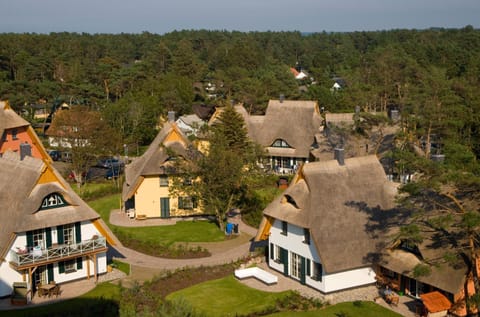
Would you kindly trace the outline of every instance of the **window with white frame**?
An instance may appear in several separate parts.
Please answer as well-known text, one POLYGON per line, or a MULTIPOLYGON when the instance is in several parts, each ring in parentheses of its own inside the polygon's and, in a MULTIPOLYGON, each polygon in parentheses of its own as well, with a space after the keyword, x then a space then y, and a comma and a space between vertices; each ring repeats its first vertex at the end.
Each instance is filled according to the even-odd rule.
POLYGON ((41 247, 43 250, 45 247, 45 233, 43 229, 37 229, 39 230, 34 230, 32 235, 33 239, 33 245, 34 247, 37 246, 41 247))
POLYGON ((300 279, 301 275, 301 256, 295 253, 292 252, 290 253, 291 257, 290 272, 291 276, 296 277, 294 278, 300 279))
POLYGON ((40 209, 47 209, 65 206, 68 205, 60 194, 56 193, 54 193, 47 195, 43 200, 40 209))
POLYGON ((178 208, 181 209, 193 209, 197 207, 196 199, 193 197, 188 196, 184 197, 178 197, 178 208))
POLYGON ((70 245, 75 243, 75 226, 72 224, 68 224, 63 226, 63 230, 64 244, 70 245))
POLYGON ((288 234, 288 223, 286 221, 282 221, 282 229, 281 234, 286 235, 288 234))
POLYGON ((274 255, 274 261, 278 263, 281 263, 281 247, 279 245, 275 245, 274 250, 275 250, 274 255))
POLYGON ((321 264, 316 262, 312 262, 312 273, 311 278, 317 281, 322 281, 322 279, 323 269, 321 264))
POLYGON ((73 258, 73 260, 69 260, 64 262, 65 268, 65 273, 68 273, 76 271, 76 262, 73 258))
POLYGON ((166 175, 161 175, 160 178, 160 187, 168 187, 168 176, 166 175))
POLYGON ((281 139, 277 139, 273 142, 272 147, 283 148, 291 148, 287 142, 285 140, 281 139))

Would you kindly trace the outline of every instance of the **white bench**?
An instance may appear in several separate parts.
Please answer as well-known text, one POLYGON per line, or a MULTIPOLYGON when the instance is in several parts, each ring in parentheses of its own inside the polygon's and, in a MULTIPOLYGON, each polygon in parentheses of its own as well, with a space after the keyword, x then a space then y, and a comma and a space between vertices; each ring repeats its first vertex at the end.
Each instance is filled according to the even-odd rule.
POLYGON ((241 269, 237 269, 234 273, 236 278, 241 279, 250 277, 254 277, 263 282, 267 284, 274 284, 278 282, 278 277, 258 267, 249 267, 251 268, 241 269))

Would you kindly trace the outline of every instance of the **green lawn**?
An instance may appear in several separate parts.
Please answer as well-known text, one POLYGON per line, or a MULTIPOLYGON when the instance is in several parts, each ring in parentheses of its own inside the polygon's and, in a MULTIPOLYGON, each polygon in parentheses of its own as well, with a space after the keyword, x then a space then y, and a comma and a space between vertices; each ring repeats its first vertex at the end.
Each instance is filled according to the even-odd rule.
POLYGON ((260 291, 249 287, 237 281, 232 275, 221 279, 205 282, 173 293, 167 296, 166 300, 184 299, 196 309, 206 314, 206 316, 235 316, 236 314, 243 315, 254 312, 264 310, 275 305, 275 300, 286 296, 291 292, 272 293, 260 291))
POLYGON ((219 230, 217 224, 207 221, 180 221, 174 225, 162 226, 140 227, 115 227, 116 232, 118 230, 130 237, 148 243, 155 243, 157 242, 168 246, 172 245, 176 242, 208 242, 223 241, 225 237, 224 233, 219 230))
POLYGON ((223 241, 225 237, 224 233, 219 230, 216 224, 208 221, 181 221, 174 225, 162 226, 132 227, 123 227, 115 226, 109 223, 109 217, 112 209, 118 209, 120 205, 120 194, 114 194, 97 199, 89 202, 89 205, 100 214, 101 218, 107 223, 114 233, 122 242, 126 246, 135 249, 140 252, 156 256, 162 256, 175 258, 184 256, 188 249, 194 253, 198 252, 203 253, 202 249, 188 246, 188 243, 203 242, 212 242, 223 241))
POLYGON ((0 316, 13 317, 34 316, 38 317, 65 316, 107 316, 118 317, 119 303, 121 298, 120 293, 120 287, 110 283, 100 283, 93 290, 79 297, 50 305, 26 308, 27 309, 4 311, 0 311, 0 316))
MULTIPOLYGON (((305 317, 355 317, 359 316, 366 317, 399 317, 403 316, 372 302, 344 302, 346 303, 341 303, 321 309, 311 311, 303 312, 295 312, 294 316, 305 317)), ((288 317, 292 316, 292 312, 283 312, 269 315, 267 316, 272 317, 288 317)))

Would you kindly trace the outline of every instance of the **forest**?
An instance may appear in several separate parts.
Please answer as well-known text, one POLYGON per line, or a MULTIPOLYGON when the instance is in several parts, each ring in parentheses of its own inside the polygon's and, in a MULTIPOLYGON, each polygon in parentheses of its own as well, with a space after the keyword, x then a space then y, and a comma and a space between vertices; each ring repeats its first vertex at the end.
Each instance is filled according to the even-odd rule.
POLYGON ((159 117, 174 109, 178 115, 190 113, 193 103, 218 104, 241 102, 253 113, 262 113, 269 99, 279 98, 316 100, 324 110, 334 112, 351 112, 358 105, 365 111, 384 111, 392 104, 401 110, 404 126, 412 139, 419 140, 427 133, 434 136, 453 151, 466 151, 477 159, 480 153, 480 31, 469 26, 459 29, 395 30, 385 31, 341 33, 259 32, 240 32, 197 30, 176 31, 162 35, 145 32, 140 34, 104 34, 72 33, 28 34, 0 33, 0 99, 8 100, 13 108, 33 120, 29 107, 41 103, 53 108, 62 102, 83 105, 92 110, 98 110, 121 139, 120 144, 133 143, 148 144, 156 134, 155 127, 159 117), (290 71, 291 66, 308 73, 307 78, 301 81, 295 79, 290 71), (345 85, 340 91, 330 91, 335 78, 341 78, 345 85), (207 84, 216 86, 215 98, 211 98, 205 89, 207 84))

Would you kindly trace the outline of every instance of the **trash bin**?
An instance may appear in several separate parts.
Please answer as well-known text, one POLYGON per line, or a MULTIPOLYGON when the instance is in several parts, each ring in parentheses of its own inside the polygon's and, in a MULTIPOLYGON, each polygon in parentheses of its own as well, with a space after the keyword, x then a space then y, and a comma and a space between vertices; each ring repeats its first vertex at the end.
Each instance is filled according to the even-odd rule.
POLYGON ((237 234, 239 233, 239 228, 238 230, 239 225, 238 224, 234 224, 233 231, 236 235, 237 234))
POLYGON ((227 223, 226 228, 226 234, 229 235, 232 233, 233 228, 233 224, 231 223, 227 223))

